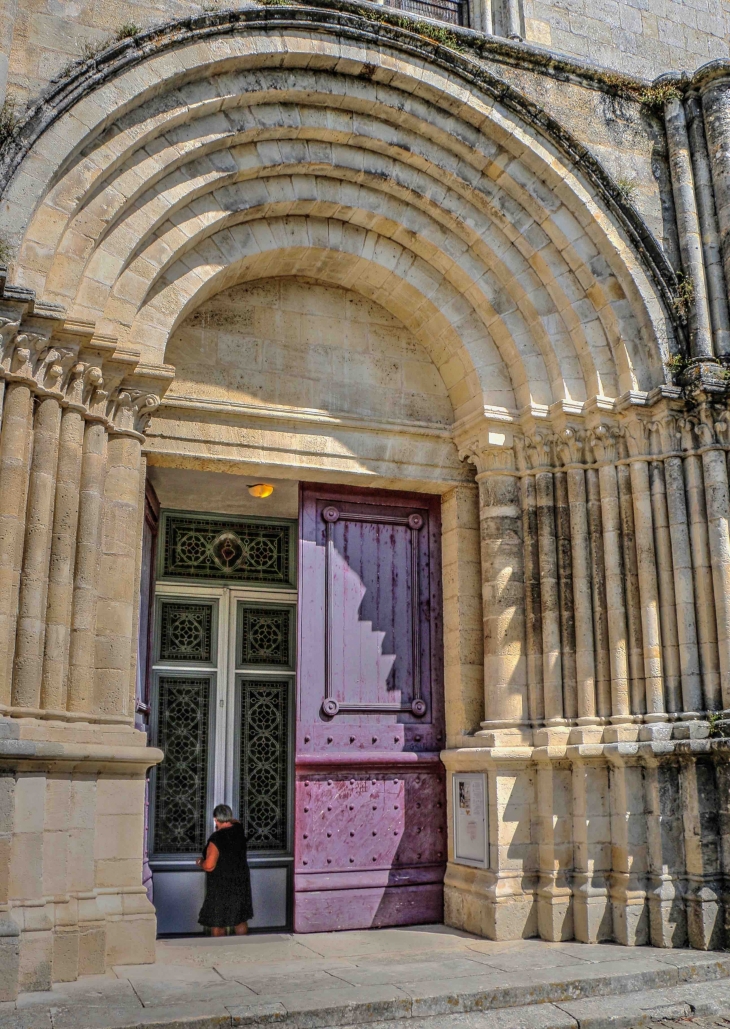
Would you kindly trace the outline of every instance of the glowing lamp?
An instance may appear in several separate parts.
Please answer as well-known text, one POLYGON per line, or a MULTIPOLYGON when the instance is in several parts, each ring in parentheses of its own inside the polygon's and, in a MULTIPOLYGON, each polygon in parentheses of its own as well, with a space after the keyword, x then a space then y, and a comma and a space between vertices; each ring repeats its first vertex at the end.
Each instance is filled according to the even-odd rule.
POLYGON ((260 483, 251 485, 247 487, 251 496, 260 499, 268 498, 274 491, 274 486, 267 483, 260 483))

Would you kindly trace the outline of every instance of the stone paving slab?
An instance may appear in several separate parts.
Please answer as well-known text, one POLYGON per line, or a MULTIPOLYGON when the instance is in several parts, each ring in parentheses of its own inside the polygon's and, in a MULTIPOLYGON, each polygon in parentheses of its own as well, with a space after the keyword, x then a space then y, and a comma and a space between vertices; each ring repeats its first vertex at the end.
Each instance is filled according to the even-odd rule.
POLYGON ((306 935, 273 934, 236 938, 159 941, 157 965, 119 966, 105 974, 55 986, 50 992, 21 995, 16 1004, 0 1004, 0 1029, 218 1029, 240 1025, 258 1029, 278 1023, 282 1029, 321 1029, 367 1025, 369 1029, 611 1029, 644 1025, 648 1020, 730 1012, 730 954, 620 947, 615 945, 552 944, 531 940, 499 944, 441 926, 306 935))

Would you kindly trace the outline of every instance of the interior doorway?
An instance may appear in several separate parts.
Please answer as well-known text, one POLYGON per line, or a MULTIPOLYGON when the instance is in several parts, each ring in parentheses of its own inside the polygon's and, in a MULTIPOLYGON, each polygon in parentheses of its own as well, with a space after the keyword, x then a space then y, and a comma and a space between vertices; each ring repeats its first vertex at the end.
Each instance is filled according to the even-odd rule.
POLYGON ((434 495, 310 484, 298 484, 287 508, 270 506, 272 517, 235 513, 243 491, 236 477, 158 470, 160 510, 149 640, 151 741, 166 753, 150 778, 149 857, 159 934, 196 934, 206 880, 194 863, 213 828, 213 806, 227 802, 240 817, 248 835, 256 929, 310 932, 441 922, 446 851, 445 772, 439 756, 445 740, 441 623, 440 498, 434 495), (186 509, 181 502, 195 496, 229 509, 216 512, 186 509), (298 517, 274 517, 276 511, 297 512, 298 517))
POLYGON ((293 853, 292 804, 292 738, 296 651, 296 522, 163 509, 160 524, 152 636, 151 737, 166 755, 151 778, 149 848, 159 935, 203 932, 196 919, 204 894, 204 877, 194 865, 213 827, 212 812, 216 803, 228 803, 243 821, 248 839, 255 915, 251 928, 287 928, 291 922, 291 884, 293 853))

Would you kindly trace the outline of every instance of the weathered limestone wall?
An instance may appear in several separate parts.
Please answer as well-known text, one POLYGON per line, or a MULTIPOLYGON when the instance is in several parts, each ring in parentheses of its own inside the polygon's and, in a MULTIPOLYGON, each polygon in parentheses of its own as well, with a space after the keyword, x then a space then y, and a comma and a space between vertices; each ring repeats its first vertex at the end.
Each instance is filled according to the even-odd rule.
MULTIPOLYGON (((547 99, 567 123, 551 121, 539 104, 539 85, 516 90, 519 48, 475 58, 353 13, 273 7, 202 19, 122 43, 60 85, 11 140, 2 157, 3 226, 14 249, 4 326, 5 403, 0 441, 0 659, 4 731, 19 740, 0 754, 11 777, 62 776, 86 746, 83 768, 98 786, 95 878, 87 924, 103 929, 106 960, 148 952, 154 924, 141 892, 138 850, 105 851, 139 823, 143 769, 159 757, 132 728, 142 483, 145 459, 153 465, 426 490, 443 495, 447 767, 484 770, 490 778, 490 869, 480 874, 449 864, 448 919, 493 935, 607 935, 637 943, 660 890, 655 943, 685 939, 672 920, 673 891, 682 893, 689 942, 702 947, 716 939, 719 881, 695 782, 720 781, 724 750, 709 738, 708 713, 730 708, 730 523, 726 236, 730 233, 728 71, 725 65, 668 94, 662 121, 633 107, 612 126, 631 125, 630 153, 646 220, 571 129, 594 131, 577 117, 582 79, 562 65, 547 99), (667 814, 683 796, 682 857, 659 855, 656 789, 667 814), (356 383, 345 366, 349 339, 358 339, 356 383), (654 146, 664 169, 646 189, 654 146), (707 834, 707 856, 697 853, 697 827, 707 834), (646 771, 655 759, 662 768, 657 788, 646 771)), ((4 896, 11 951, 19 941, 21 984, 88 967, 53 963, 51 943, 61 931, 86 931, 45 893, 43 926, 32 929, 39 877, 4 896)), ((613 138, 597 117, 592 145, 608 154, 613 138)), ((7 862, 27 842, 13 821, 7 862)), ((590 87, 594 111, 607 102, 602 88, 590 87)))
POLYGON ((600 3, 589 0, 572 0, 569 4, 544 0, 523 0, 524 39, 555 51, 577 57, 596 65, 652 79, 665 71, 683 71, 691 73, 708 60, 729 57, 730 14, 723 0, 669 0, 663 3, 656 0, 610 0, 600 3))
POLYGON ((271 279, 234 287, 220 293, 199 307, 172 335, 165 358, 176 368, 175 384, 166 397, 230 400, 256 408, 305 409, 372 419, 390 418, 401 423, 415 422, 440 427, 452 425, 453 411, 445 385, 427 350, 401 322, 385 309, 355 292, 294 279, 271 279))
POLYGON ((140 430, 158 398, 130 383, 129 374, 137 363, 134 355, 90 341, 91 333, 72 332, 55 311, 33 303, 30 297, 9 289, 0 301, 2 430, 0 436, 0 753, 0 998, 13 999, 18 990, 48 989, 52 983, 102 971, 112 963, 154 959, 155 916, 141 883, 145 773, 161 755, 146 747, 146 736, 133 728, 138 593, 139 495, 142 478, 140 430))

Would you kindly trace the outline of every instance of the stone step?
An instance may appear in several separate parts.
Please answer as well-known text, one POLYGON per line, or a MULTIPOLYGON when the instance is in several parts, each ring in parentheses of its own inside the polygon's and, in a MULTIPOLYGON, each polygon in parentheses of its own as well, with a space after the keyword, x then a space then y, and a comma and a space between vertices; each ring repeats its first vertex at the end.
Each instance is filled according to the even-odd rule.
MULTIPOLYGON (((730 955, 692 951, 659 951, 642 948, 626 952, 620 959, 547 968, 531 967, 505 972, 489 967, 483 975, 438 979, 438 962, 432 978, 386 985, 381 982, 288 992, 284 983, 278 992, 256 997, 239 982, 177 984, 174 994, 164 982, 147 981, 147 990, 132 994, 122 992, 123 981, 96 976, 84 991, 82 981, 55 988, 51 995, 34 994, 14 1005, 0 1005, 0 1029, 220 1029, 231 1026, 261 1027, 276 1024, 279 1029, 320 1029, 368 1025, 368 1029, 616 1029, 641 1025, 658 1018, 730 1013, 730 955)), ((392 961, 392 972, 397 972, 400 961, 392 961)), ((157 966, 162 981, 165 966, 157 966)))

